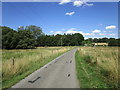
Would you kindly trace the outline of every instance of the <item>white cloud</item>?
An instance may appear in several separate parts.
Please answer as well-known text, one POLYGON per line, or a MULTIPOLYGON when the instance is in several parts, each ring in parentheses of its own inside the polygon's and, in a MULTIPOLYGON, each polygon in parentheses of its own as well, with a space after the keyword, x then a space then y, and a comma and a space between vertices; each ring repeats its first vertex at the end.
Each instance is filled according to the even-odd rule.
POLYGON ((105 36, 107 34, 102 33, 98 34, 101 36, 105 36))
POLYGON ((85 3, 82 1, 74 1, 73 4, 73 6, 81 6, 85 3))
POLYGON ((110 25, 112 26, 107 26, 104 28, 109 29, 115 29, 117 27, 114 25, 110 25))
POLYGON ((76 0, 73 2, 73 6, 77 6, 78 7, 83 5, 86 6, 93 6, 93 4, 91 2, 90 4, 86 3, 90 0, 76 0))
POLYGON ((70 30, 68 31, 76 30, 76 28, 71 28, 67 30, 70 30))
POLYGON ((86 34, 81 31, 77 32, 83 35, 86 34))
POLYGON ((93 33, 84 33, 85 36, 89 36, 93 35, 93 33))
MULTIPOLYGON (((66 31, 51 31, 49 32, 55 34, 53 35, 59 34, 63 34, 64 33, 69 34, 73 34, 78 33, 85 34, 81 31, 77 31, 77 29, 75 28, 70 28, 66 31)), ((65 29, 64 28, 64 30, 65 30, 65 29)))
POLYGON ((74 12, 68 12, 64 15, 69 15, 70 16, 76 13, 74 12))
POLYGON ((65 34, 63 33, 68 34, 72 34, 79 33, 86 37, 93 37, 91 38, 96 37, 109 36, 115 36, 117 34, 108 34, 103 32, 107 32, 105 31, 100 32, 102 31, 97 29, 96 29, 88 33, 89 32, 84 33, 86 32, 81 31, 76 28, 71 28, 67 29, 63 29, 60 31, 49 31, 55 35, 58 34, 65 34), (64 30, 64 31, 63 32, 63 30, 64 30))
MULTIPOLYGON (((100 33, 102 31, 95 29, 97 30, 95 30, 90 33, 84 33, 83 31, 79 31, 75 28, 71 28, 69 29, 64 33, 68 34, 72 34, 79 33, 83 35, 84 36, 94 36, 96 33, 100 33)), ((102 35, 101 33, 100 35, 102 35)), ((98 34, 98 35, 99 35, 100 34, 98 34)))
POLYGON ((72 34, 79 33, 83 35, 84 36, 90 36, 94 34, 92 33, 84 33, 83 31, 79 31, 75 28, 71 28, 69 29, 64 33, 68 34, 72 34))
POLYGON ((59 2, 60 5, 63 4, 71 2, 71 0, 61 0, 60 4, 59 2))
MULTIPOLYGON (((73 2, 73 6, 77 6, 78 7, 83 5, 88 6, 93 6, 93 4, 91 2, 90 4, 86 3, 90 0, 74 0, 73 2)), ((61 5, 64 4, 69 3, 73 0, 61 0, 59 4, 61 5)))
POLYGON ((91 4, 86 3, 85 5, 88 6, 92 6, 95 5, 91 3, 91 4))
POLYGON ((53 33, 55 31, 50 31, 50 33, 53 33))
POLYGON ((67 33, 65 34, 74 34, 79 32, 72 30, 71 31, 69 30, 65 32, 67 33))
POLYGON ((58 34, 62 34, 62 31, 51 31, 49 32, 54 34, 54 35, 58 34))
POLYGON ((68 29, 65 33, 67 34, 71 34, 78 33, 78 31, 76 31, 76 28, 72 28, 68 29))
POLYGON ((79 31, 75 28, 71 28, 69 29, 64 33, 68 34, 72 34, 79 33, 83 35, 85 34, 81 31, 79 31))
POLYGON ((93 30, 92 33, 100 33, 102 31, 95 29, 97 30, 93 30))
POLYGON ((108 34, 111 36, 115 36, 117 34, 108 34))

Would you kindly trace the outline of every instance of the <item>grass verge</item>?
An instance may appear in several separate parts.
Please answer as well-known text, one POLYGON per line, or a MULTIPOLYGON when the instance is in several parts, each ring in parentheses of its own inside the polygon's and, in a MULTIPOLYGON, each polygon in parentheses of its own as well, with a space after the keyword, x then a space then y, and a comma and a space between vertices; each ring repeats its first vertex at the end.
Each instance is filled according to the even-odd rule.
MULTIPOLYGON (((77 76, 80 84, 81 89, 82 88, 108 88, 108 87, 104 80, 104 76, 103 78, 102 76, 99 71, 100 71, 100 68, 94 65, 88 64, 82 56, 81 58, 79 51, 77 51, 75 55, 76 63, 77 76)), ((86 57, 86 60, 90 59, 88 58, 90 57, 86 57)))

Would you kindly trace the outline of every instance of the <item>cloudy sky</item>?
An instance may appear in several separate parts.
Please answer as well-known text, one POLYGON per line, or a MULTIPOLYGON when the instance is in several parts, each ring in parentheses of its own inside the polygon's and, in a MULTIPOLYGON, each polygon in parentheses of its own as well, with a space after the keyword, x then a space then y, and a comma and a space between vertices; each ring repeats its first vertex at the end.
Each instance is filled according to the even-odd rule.
POLYGON ((45 34, 62 34, 67 33, 65 34, 79 33, 83 34, 85 38, 93 38, 112 37, 117 38, 118 36, 118 25, 117 27, 118 21, 118 3, 116 2, 86 2, 86 0, 81 0, 83 1, 77 0, 73 2, 69 2, 72 0, 61 0, 61 2, 10 2, 12 3, 4 2, 2 3, 3 7, 2 8, 2 25, 4 26, 8 26, 16 30, 20 26, 35 25, 40 26, 45 34))

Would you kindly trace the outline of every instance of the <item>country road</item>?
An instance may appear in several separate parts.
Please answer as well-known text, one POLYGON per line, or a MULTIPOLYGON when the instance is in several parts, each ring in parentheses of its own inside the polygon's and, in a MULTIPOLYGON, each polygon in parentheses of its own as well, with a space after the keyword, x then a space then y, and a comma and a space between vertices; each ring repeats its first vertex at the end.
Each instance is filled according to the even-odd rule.
POLYGON ((80 88, 77 78, 76 74, 75 61, 75 53, 77 49, 73 49, 73 50, 67 52, 55 59, 46 65, 34 72, 30 75, 13 86, 11 87, 14 88, 80 88))

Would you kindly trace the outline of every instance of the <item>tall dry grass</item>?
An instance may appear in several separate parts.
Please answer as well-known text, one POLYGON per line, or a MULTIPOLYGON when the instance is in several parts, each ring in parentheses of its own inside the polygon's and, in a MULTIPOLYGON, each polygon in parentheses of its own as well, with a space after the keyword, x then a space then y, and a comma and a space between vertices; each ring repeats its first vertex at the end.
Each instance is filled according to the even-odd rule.
POLYGON ((51 58, 58 55, 71 49, 71 47, 38 47, 37 49, 33 49, 19 50, 3 50, 2 53, 2 71, 3 81, 4 81, 11 77, 20 75, 24 73, 25 72, 29 71, 29 70, 32 66, 33 68, 38 65, 39 67, 41 63, 42 65, 47 62, 49 61, 45 61, 49 59, 47 58, 51 58))
POLYGON ((89 63, 96 65, 96 66, 101 68, 100 71, 101 75, 102 73, 105 78, 106 78, 107 82, 113 83, 110 85, 115 84, 117 87, 118 79, 118 59, 119 61, 118 56, 118 47, 80 47, 79 50, 80 56, 90 58, 85 60, 88 60, 89 63))

